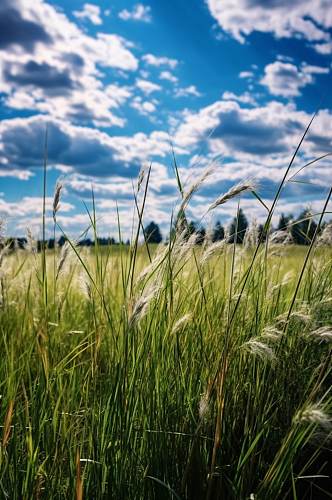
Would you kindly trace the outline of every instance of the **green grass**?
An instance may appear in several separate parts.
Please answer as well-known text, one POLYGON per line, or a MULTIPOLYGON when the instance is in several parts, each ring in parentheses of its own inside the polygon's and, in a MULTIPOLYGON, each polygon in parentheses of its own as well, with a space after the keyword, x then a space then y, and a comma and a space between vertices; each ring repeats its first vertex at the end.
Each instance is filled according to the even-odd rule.
POLYGON ((253 251, 227 244, 202 264, 203 248, 176 242, 160 249, 151 248, 152 264, 142 279, 137 278, 149 264, 146 248, 138 245, 133 266, 133 252, 123 247, 72 250, 56 282, 54 278, 54 254, 46 253, 46 270, 43 257, 18 250, 3 259, 2 304, 0 315, 0 340, 2 357, 0 365, 2 442, 0 458, 0 497, 13 499, 50 498, 80 498, 80 478, 83 483, 83 498, 146 499, 180 498, 247 499, 252 492, 256 498, 309 498, 295 493, 312 482, 317 499, 326 478, 300 478, 321 473, 320 451, 328 445, 329 425, 323 418, 331 412, 331 343, 316 340, 310 333, 325 325, 332 325, 332 250, 320 248, 310 254, 291 314, 287 317, 308 248, 277 246, 268 250, 261 244, 240 300, 243 278, 252 260, 253 251), (275 329, 270 337, 266 335, 266 326, 275 329), (47 294, 42 274, 47 275, 47 294), (264 344, 248 343, 251 338, 264 344))
MULTIPOLYGON (((59 252, 16 251, 6 256, 6 248, 0 253, 0 283, 1 297, 0 320, 0 419, 2 433, 0 451, 0 498, 20 499, 131 499, 246 500, 331 498, 331 480, 325 477, 331 469, 331 430, 332 250, 319 245, 318 233, 332 194, 330 190, 320 214, 316 231, 308 247, 273 245, 268 238, 273 214, 295 157, 309 128, 309 124, 290 163, 269 210, 250 184, 236 187, 217 200, 209 210, 246 191, 251 191, 268 211, 263 231, 250 247, 226 243, 214 251, 208 242, 203 248, 184 238, 185 210, 199 183, 184 191, 175 162, 175 173, 182 200, 168 244, 157 248, 140 241, 150 170, 135 192, 136 226, 133 230, 131 246, 80 248, 71 241, 59 252)), ((53 209, 54 233, 63 232, 56 219, 61 188, 57 190, 53 209)), ((94 240, 98 235, 93 194, 93 209, 89 216, 94 240)), ((43 234, 46 234, 45 202, 43 212, 43 234)), ((44 194, 46 190, 46 160, 44 174, 44 194)))

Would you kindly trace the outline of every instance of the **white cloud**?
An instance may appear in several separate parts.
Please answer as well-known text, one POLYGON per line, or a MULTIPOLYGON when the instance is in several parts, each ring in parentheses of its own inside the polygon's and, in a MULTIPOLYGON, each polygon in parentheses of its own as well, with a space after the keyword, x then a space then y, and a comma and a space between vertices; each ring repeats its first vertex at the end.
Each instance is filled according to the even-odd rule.
POLYGON ((326 42, 328 43, 315 44, 314 47, 317 52, 324 55, 328 55, 332 53, 332 42, 326 42))
POLYGON ((28 170, 12 169, 8 169, 0 168, 0 177, 13 177, 19 180, 25 181, 30 179, 30 178, 34 176, 34 173, 28 170))
MULTIPOLYGON (((45 134, 46 123, 48 127, 48 158, 49 166, 63 169, 69 167, 82 174, 98 177, 115 176, 126 178, 135 177, 142 163, 167 155, 170 151, 169 135, 162 131, 154 131, 149 134, 137 133, 131 136, 111 136, 97 129, 73 125, 67 122, 40 115, 27 118, 19 118, 4 120, 0 123, 0 146, 1 156, 4 160, 0 166, 2 170, 7 171, 9 175, 13 171, 41 168, 42 146, 45 134)), ((183 149, 176 147, 175 152, 181 154, 183 149)), ((146 105, 146 110, 151 112, 153 107, 146 105)))
POLYGON ((154 92, 159 91, 161 90, 161 86, 153 82, 146 80, 141 79, 137 79, 136 82, 136 87, 140 89, 144 94, 149 95, 154 92))
POLYGON ((147 101, 143 100, 140 96, 136 96, 131 102, 130 105, 132 108, 137 110, 141 115, 146 116, 147 116, 155 112, 157 108, 156 107, 156 103, 151 101, 147 101))
POLYGON ((0 90, 5 94, 4 101, 7 106, 17 109, 37 110, 44 113, 48 113, 56 117, 108 126, 124 126, 125 120, 114 114, 113 109, 122 105, 131 95, 128 88, 114 84, 110 87, 103 84, 100 77, 109 70, 135 71, 138 67, 138 61, 131 51, 132 45, 125 39, 113 34, 98 33, 94 36, 89 36, 80 29, 63 14, 42 0, 36 0, 33 4, 19 0, 14 0, 7 6, 1 7, 3 16, 12 9, 17 9, 17 23, 24 23, 25 19, 34 24, 41 30, 40 40, 34 43, 34 51, 30 50, 31 40, 22 40, 22 47, 13 47, 9 36, 7 50, 0 50, 0 90))
POLYGON ((257 103, 252 93, 246 92, 240 95, 238 95, 234 93, 229 91, 225 91, 222 96, 222 99, 227 101, 228 100, 232 100, 240 102, 245 104, 256 105, 257 103))
POLYGON ((87 19, 92 23, 96 25, 100 25, 102 24, 101 11, 100 7, 98 5, 87 3, 85 3, 82 10, 76 11, 73 12, 74 16, 78 18, 79 19, 87 19))
MULTIPOLYGON (((267 165, 280 167, 286 164, 311 118, 310 114, 296 109, 293 104, 284 104, 272 101, 265 105, 258 106, 254 108, 242 107, 240 102, 220 100, 196 112, 185 112, 181 124, 174 133, 174 143, 179 146, 188 150, 192 150, 203 145, 207 146, 209 154, 220 155, 240 161, 250 162, 260 170, 267 165)), ((330 123, 332 117, 330 112, 322 109, 318 114, 301 149, 301 154, 310 159, 331 150, 332 138, 330 123)), ((252 172, 248 171, 248 176, 252 172)))
POLYGON ((142 60, 147 64, 151 66, 159 67, 162 66, 167 66, 172 69, 173 69, 178 65, 178 61, 175 59, 170 58, 163 56, 156 56, 152 54, 146 54, 142 56, 142 60))
POLYGON ((120 18, 125 21, 139 21, 149 23, 152 21, 151 11, 151 7, 139 3, 134 6, 132 10, 125 9, 119 12, 119 18, 120 18))
POLYGON ((243 71, 239 73, 239 77, 242 78, 246 79, 247 78, 252 78, 254 75, 255 74, 251 71, 243 71))
POLYGON ((327 30, 332 27, 332 3, 328 0, 316 0, 313 5, 312 0, 279 0, 207 0, 207 4, 211 14, 219 24, 221 28, 243 44, 245 37, 256 31, 272 33, 278 38, 285 37, 301 37, 311 42, 331 42, 331 37, 327 30))
MULTIPOLYGON (((42 215, 43 203, 43 197, 32 197, 26 196, 21 199, 19 203, 13 202, 7 202, 3 199, 0 198, 0 214, 7 216, 13 217, 32 216, 38 214, 42 215)), ((73 205, 67 202, 62 201, 60 207, 62 212, 67 212, 71 211, 74 207, 73 205)), ((51 212, 52 208, 53 198, 47 196, 46 200, 46 210, 51 212)))
POLYGON ((199 97, 202 95, 198 90, 195 85, 191 85, 184 88, 178 88, 175 93, 175 97, 185 97, 190 96, 199 97))
POLYGON ((287 62, 276 61, 276 62, 267 65, 264 70, 264 76, 261 80, 260 83, 268 87, 269 91, 271 94, 288 98, 295 97, 301 95, 300 89, 310 84, 314 83, 315 80, 313 75, 318 74, 325 74, 330 72, 329 68, 314 66, 303 64, 299 67, 287 62))
POLYGON ((176 83, 178 82, 178 78, 169 71, 162 71, 159 76, 160 79, 166 80, 171 82, 172 83, 176 83))

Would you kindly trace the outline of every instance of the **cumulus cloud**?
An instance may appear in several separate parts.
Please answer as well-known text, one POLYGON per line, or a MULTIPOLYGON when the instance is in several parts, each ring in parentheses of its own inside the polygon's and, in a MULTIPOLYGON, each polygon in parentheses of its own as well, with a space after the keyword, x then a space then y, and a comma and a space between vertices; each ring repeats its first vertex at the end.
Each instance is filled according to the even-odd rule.
MULTIPOLYGON (((241 43, 245 42, 245 37, 256 31, 273 34, 277 38, 301 37, 311 42, 330 42, 331 38, 328 31, 332 26, 332 3, 328 0, 316 0, 314 4, 311 0, 277 0, 207 0, 207 4, 211 14, 223 30, 227 32, 241 43)), ((326 45, 326 50, 331 48, 326 45)), ((312 45, 317 48, 316 44, 312 45)))
POLYGON ((4 1, 1 5, 0 20, 7 19, 6 29, 0 29, 0 91, 5 95, 4 102, 7 106, 17 109, 25 108, 51 114, 56 117, 92 123, 103 126, 124 126, 124 119, 116 115, 113 110, 121 105, 130 95, 129 90, 115 85, 108 87, 101 82, 102 71, 117 70, 129 72, 137 70, 138 62, 131 50, 132 45, 126 39, 114 34, 98 33, 94 36, 87 35, 64 14, 43 0, 36 0, 32 3, 21 0, 4 1), (10 22, 13 17, 15 23, 10 22))
POLYGON ((136 109, 139 113, 140 114, 144 116, 149 116, 157 110, 156 106, 158 102, 156 100, 152 101, 143 100, 140 96, 137 96, 131 101, 130 106, 134 109, 136 109))
POLYGON ((137 79, 136 82, 136 87, 140 89, 144 94, 149 95, 154 92, 159 91, 161 90, 161 86, 153 82, 147 80, 141 79, 137 79))
MULTIPOLYGON (((19 203, 7 202, 3 199, 0 198, 0 213, 5 216, 16 217, 33 216, 37 214, 42 214, 43 201, 43 197, 32 197, 26 196, 21 199, 19 203)), ((61 202, 61 212, 67 212, 71 211, 74 207, 73 205, 67 202, 61 202)), ((49 212, 52 208, 53 198, 49 197, 46 197, 46 208, 49 212)))
POLYGON ((222 99, 226 101, 228 100, 237 101, 246 104, 252 105, 256 105, 257 103, 252 93, 246 92, 240 95, 238 95, 234 93, 229 91, 225 91, 222 96, 222 99))
POLYGON ((152 9, 148 6, 139 3, 135 5, 134 6, 132 10, 125 9, 119 12, 119 18, 120 18, 125 21, 139 21, 149 23, 152 21, 151 10, 152 9))
POLYGON ((195 85, 191 85, 186 87, 176 89, 175 96, 176 97, 185 97, 190 96, 199 97, 202 95, 198 90, 195 85))
MULTIPOLYGON (((254 108, 242 107, 240 103, 233 100, 220 100, 196 112, 186 112, 183 116, 183 122, 175 132, 175 143, 184 148, 193 148, 206 143, 210 152, 238 159, 253 160, 262 165, 268 160, 270 165, 274 158, 279 162, 290 155, 294 150, 299 139, 311 117, 308 113, 296 109, 294 105, 272 101, 263 106, 258 106, 254 108)), ((331 148, 331 127, 329 121, 332 117, 330 112, 326 110, 321 110, 318 115, 305 142, 305 150, 308 154, 325 153, 331 148)))
POLYGON ((262 84, 268 87, 269 91, 271 94, 288 98, 295 97, 301 95, 300 89, 315 82, 314 74, 326 74, 330 72, 329 68, 303 64, 298 67, 293 64, 280 61, 275 61, 275 62, 267 65, 264 70, 264 75, 260 82, 262 84))
POLYGON ((176 59, 163 56, 156 56, 152 54, 146 54, 142 56, 142 60, 147 64, 151 66, 159 67, 162 66, 167 66, 172 69, 173 69, 178 65, 178 61, 176 59))
POLYGON ((10 0, 3 0, 0 6, 0 48, 3 49, 10 47, 20 47, 29 52, 33 52, 38 43, 48 44, 52 41, 44 26, 40 25, 37 19, 26 18, 22 12, 18 3, 10 0))
POLYGON ((162 71, 159 76, 160 79, 166 80, 174 84, 178 82, 178 78, 169 71, 165 70, 167 71, 162 71))
POLYGON ((82 10, 76 11, 73 12, 74 16, 78 18, 79 19, 86 19, 88 20, 95 25, 99 25, 102 24, 101 11, 100 7, 98 5, 87 3, 86 2, 83 6, 82 10))
MULTIPOLYGON (((41 167, 43 155, 42 148, 46 127, 48 128, 48 161, 50 166, 58 167, 62 170, 69 167, 79 173, 96 177, 115 176, 126 178, 136 177, 142 163, 158 157, 163 157, 170 152, 169 137, 167 133, 160 131, 155 131, 150 134, 138 133, 131 136, 112 136, 93 128, 75 126, 53 118, 45 117, 40 115, 27 118, 18 118, 2 121, 0 125, 0 168, 9 172, 13 170, 28 170, 41 167)), ((175 150, 180 153, 184 151, 180 147, 175 150)))

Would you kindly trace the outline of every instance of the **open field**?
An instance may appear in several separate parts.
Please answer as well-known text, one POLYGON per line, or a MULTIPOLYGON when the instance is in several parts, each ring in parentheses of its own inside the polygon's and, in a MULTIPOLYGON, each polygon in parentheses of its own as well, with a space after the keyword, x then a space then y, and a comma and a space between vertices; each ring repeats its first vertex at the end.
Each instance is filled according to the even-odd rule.
POLYGON ((331 411, 332 253, 328 247, 313 248, 301 275, 309 247, 302 247, 261 244, 253 262, 254 250, 237 245, 219 243, 211 246, 198 246, 180 236, 167 245, 149 247, 151 264, 145 246, 116 246, 90 249, 66 246, 58 254, 17 251, 3 256, 1 280, 0 341, 1 347, 0 378, 2 440, 0 460, 0 497, 14 499, 68 498, 161 499, 329 498, 331 482, 323 476, 329 473, 326 461, 330 460, 331 411))

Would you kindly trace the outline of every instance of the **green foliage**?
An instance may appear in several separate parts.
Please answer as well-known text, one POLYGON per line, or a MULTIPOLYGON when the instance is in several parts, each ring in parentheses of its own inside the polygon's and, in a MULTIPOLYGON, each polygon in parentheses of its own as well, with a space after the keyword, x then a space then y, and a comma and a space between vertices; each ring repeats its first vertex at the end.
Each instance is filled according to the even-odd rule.
POLYGON ((146 239, 149 243, 153 243, 160 244, 162 240, 162 236, 158 225, 152 221, 148 225, 145 229, 145 235, 146 239))
POLYGON ((230 234, 230 238, 229 240, 230 242, 234 242, 242 244, 245 236, 245 233, 248 227, 248 221, 242 209, 243 208, 240 208, 237 215, 233 220, 230 226, 229 230, 230 234))
POLYGON ((311 212, 308 210, 303 210, 292 226, 291 231, 292 237, 295 243, 301 245, 309 245, 313 238, 317 227, 317 225, 312 216, 311 212))
POLYGON ((225 232, 223 227, 219 221, 217 221, 213 230, 212 237, 212 241, 215 242, 223 240, 225 236, 225 232))

